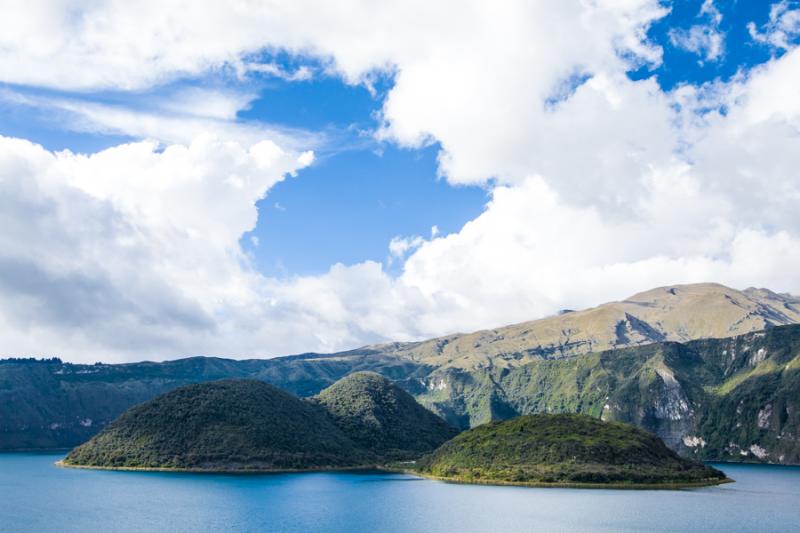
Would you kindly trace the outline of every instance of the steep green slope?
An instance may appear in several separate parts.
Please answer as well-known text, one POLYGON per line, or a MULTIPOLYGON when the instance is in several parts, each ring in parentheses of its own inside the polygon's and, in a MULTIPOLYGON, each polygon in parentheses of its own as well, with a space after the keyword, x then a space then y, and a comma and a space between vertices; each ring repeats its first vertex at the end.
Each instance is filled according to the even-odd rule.
POLYGON ((329 412, 338 428, 358 445, 388 459, 406 459, 415 458, 434 449, 457 434, 457 430, 448 425, 445 421, 422 406, 409 394, 378 374, 371 372, 357 372, 346 377, 321 392, 315 400, 329 412))
POLYGON ((421 473, 455 481, 498 483, 659 484, 677 484, 714 483, 724 480, 724 474, 717 470, 680 457, 655 436, 628 424, 601 421, 584 415, 562 414, 558 415, 531 415, 480 426, 464 432, 419 461, 415 469, 421 473))
POLYGON ((554 360, 543 360, 512 369, 495 368, 468 372, 457 369, 432 371, 416 398, 452 423, 465 427, 524 414, 563 412, 578 412, 605 419, 631 423, 657 434, 673 449, 698 458, 785 463, 800 463, 800 326, 785 326, 727 339, 710 339, 685 343, 661 343, 554 360))
POLYGON ((221 470, 303 469, 353 466, 367 463, 369 455, 360 450, 336 428, 322 409, 265 383, 254 380, 225 380, 187 386, 177 389, 129 410, 97 436, 70 452, 63 461, 68 465, 111 467, 167 468, 221 470))

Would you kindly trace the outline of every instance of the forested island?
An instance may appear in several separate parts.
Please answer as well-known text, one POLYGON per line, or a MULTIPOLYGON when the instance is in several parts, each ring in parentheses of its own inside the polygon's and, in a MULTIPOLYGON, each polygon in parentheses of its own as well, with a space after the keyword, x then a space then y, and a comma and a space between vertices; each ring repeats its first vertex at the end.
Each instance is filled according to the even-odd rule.
POLYGON ((510 420, 490 423, 465 431, 422 459, 413 467, 413 471, 429 477, 455 482, 549 486, 588 486, 630 488, 666 488, 709 485, 729 481, 723 472, 698 462, 680 457, 655 435, 625 423, 603 421, 585 415, 569 414, 524 415, 510 420))

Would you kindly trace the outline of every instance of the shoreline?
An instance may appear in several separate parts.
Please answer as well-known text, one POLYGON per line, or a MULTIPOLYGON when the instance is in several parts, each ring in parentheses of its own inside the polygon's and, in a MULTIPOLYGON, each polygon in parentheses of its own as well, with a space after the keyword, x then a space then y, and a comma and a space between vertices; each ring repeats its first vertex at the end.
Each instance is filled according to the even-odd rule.
POLYGON ((91 470, 134 472, 149 472, 203 474, 253 475, 299 473, 341 472, 375 471, 391 473, 411 475, 419 478, 456 484, 484 485, 497 486, 515 486, 537 488, 563 488, 629 490, 673 490, 708 487, 736 482, 729 478, 696 482, 678 483, 649 483, 645 484, 621 483, 525 482, 517 482, 497 480, 471 480, 442 477, 424 474, 415 471, 376 465, 366 465, 347 467, 324 467, 301 469, 257 469, 237 470, 218 468, 135 467, 114 467, 68 464, 60 460, 54 463, 57 467, 91 470))
POLYGON ((200 468, 158 467, 141 467, 121 466, 117 467, 70 464, 60 460, 54 463, 57 467, 88 470, 123 471, 132 472, 157 472, 203 474, 223 474, 246 475, 252 474, 257 475, 269 474, 298 473, 367 471, 374 470, 385 471, 389 470, 376 465, 366 465, 343 467, 319 467, 299 469, 268 469, 262 468, 246 469, 200 468))
POLYGON ((435 476, 411 471, 401 471, 397 471, 423 478, 448 483, 474 485, 509 486, 540 488, 564 488, 587 489, 634 490, 676 490, 709 487, 731 483, 735 483, 734 479, 726 477, 722 479, 710 479, 705 481, 678 483, 673 482, 667 483, 628 483, 624 482, 602 483, 558 482, 520 482, 497 480, 485 480, 465 479, 435 476))

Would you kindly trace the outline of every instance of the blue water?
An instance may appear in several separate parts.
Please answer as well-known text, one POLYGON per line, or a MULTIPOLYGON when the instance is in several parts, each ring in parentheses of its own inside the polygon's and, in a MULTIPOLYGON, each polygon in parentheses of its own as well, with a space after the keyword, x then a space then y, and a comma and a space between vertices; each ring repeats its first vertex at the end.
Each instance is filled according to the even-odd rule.
POLYGON ((252 475, 248 476, 119 472, 64 469, 52 465, 61 455, 0 453, 0 531, 18 532, 121 531, 144 532, 203 531, 350 532, 459 532, 596 531, 619 532, 635 531, 768 532, 800 530, 800 468, 747 465, 717 465, 738 483, 702 489, 667 491, 630 491, 526 488, 459 485, 419 479, 411 476, 373 472, 252 475))

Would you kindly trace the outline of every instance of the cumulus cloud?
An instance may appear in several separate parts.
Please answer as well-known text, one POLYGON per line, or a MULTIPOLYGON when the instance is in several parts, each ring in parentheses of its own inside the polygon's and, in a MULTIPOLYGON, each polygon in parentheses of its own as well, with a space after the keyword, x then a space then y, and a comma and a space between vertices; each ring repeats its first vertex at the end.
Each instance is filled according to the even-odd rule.
POLYGON ((313 75, 313 69, 306 65, 302 65, 293 71, 289 70, 274 62, 268 63, 249 63, 244 65, 242 74, 250 72, 257 72, 269 76, 292 82, 299 81, 306 81, 312 79, 313 75))
POLYGON ((669 35, 672 44, 675 46, 699 55, 707 61, 716 61, 722 56, 724 49, 724 35, 715 28, 709 25, 695 25, 687 29, 677 29, 670 31, 669 35))
POLYGON ((539 3, 515 2, 501 6, 475 2, 383 2, 379 6, 366 0, 346 0, 333 4, 308 0, 281 3, 162 0, 145 0, 136 4, 108 1, 76 4, 67 0, 19 0, 8 5, 0 25, 0 79, 12 83, 82 89, 95 88, 138 89, 179 77, 227 68, 235 72, 262 68, 279 75, 287 72, 250 59, 252 55, 266 49, 312 54, 328 61, 331 70, 344 74, 350 81, 361 81, 376 68, 412 67, 425 68, 424 56, 436 60, 428 51, 439 48, 441 54, 453 54, 464 44, 477 51, 489 47, 477 60, 512 51, 517 39, 542 33, 536 40, 553 46, 524 46, 514 56, 542 62, 540 73, 565 59, 571 62, 583 55, 586 62, 615 61, 620 50, 656 62, 660 52, 643 40, 647 23, 664 12, 656 0, 539 3), (558 29, 566 26, 582 33, 580 38, 558 29))
POLYGON ((157 353, 191 349, 195 339, 211 338, 235 318, 235 311, 253 304, 258 276, 250 270, 238 244, 240 237, 255 226, 257 215, 255 204, 282 176, 303 166, 296 154, 286 152, 268 140, 249 146, 202 135, 189 144, 163 147, 148 141, 118 146, 92 155, 48 151, 25 140, 0 137, 0 228, 0 287, 5 350, 10 353, 39 353, 44 348, 71 354, 102 355, 104 351, 147 357, 158 346, 157 353))
POLYGON ((717 61, 724 55, 725 34, 719 29, 723 16, 712 0, 705 0, 700 9, 698 16, 708 20, 703 24, 696 24, 687 29, 683 28, 672 28, 668 34, 672 45, 700 56, 703 61, 717 61))
POLYGON ((757 42, 771 46, 775 48, 785 50, 790 48, 792 43, 800 34, 800 4, 786 0, 782 0, 772 5, 770 9, 769 20, 760 30, 752 21, 747 26, 750 36, 757 42))
MULTIPOLYGON (((244 77, 255 53, 267 49, 315 57, 323 69, 351 83, 369 83, 377 73, 392 73, 394 81, 380 113, 379 138, 405 146, 440 145, 439 174, 453 184, 479 184, 492 189, 485 211, 454 234, 396 238, 386 245, 403 270, 396 276, 376 262, 333 266, 324 275, 272 279, 255 272, 239 241, 256 224, 256 203, 274 183, 313 161, 301 142, 231 121, 247 98, 211 99, 208 116, 192 117, 193 106, 172 105, 169 116, 67 99, 48 104, 83 117, 87 126, 165 141, 132 143, 89 155, 50 152, 20 139, 0 141, 0 240, 0 325, 9 353, 56 352, 71 358, 157 359, 197 353, 248 356, 346 348, 383 340, 406 340, 535 318, 562 308, 580 308, 662 284, 713 280, 737 286, 760 285, 797 292, 800 262, 799 191, 800 52, 796 49, 732 80, 663 92, 654 79, 630 80, 628 69, 661 61, 661 49, 646 39, 647 27, 666 12, 657 0, 492 3, 364 2, 256 4, 161 2, 157 6, 103 1, 68 10, 66 4, 27 2, 0 22, 0 80, 64 88, 144 88, 183 76, 230 70, 244 77)), ((706 1, 700 14, 718 25, 719 13, 706 1)))

